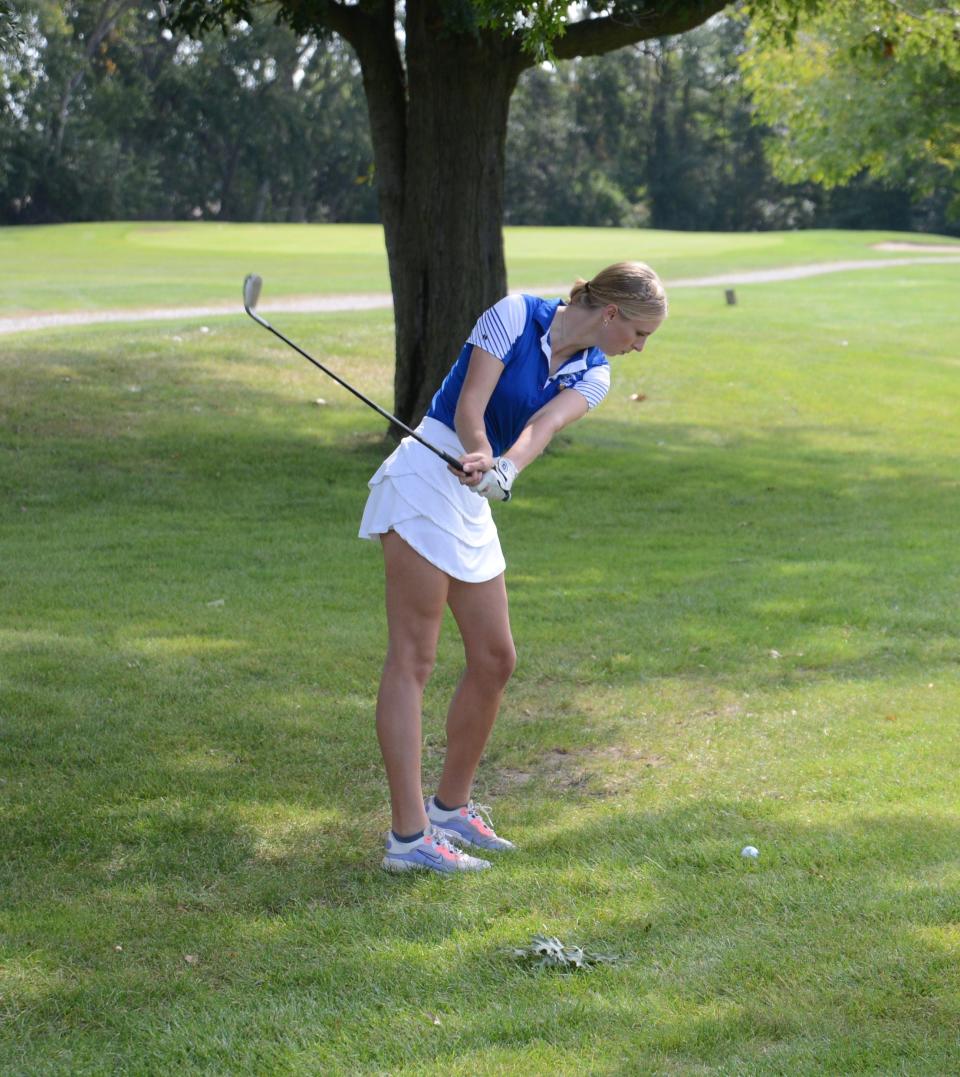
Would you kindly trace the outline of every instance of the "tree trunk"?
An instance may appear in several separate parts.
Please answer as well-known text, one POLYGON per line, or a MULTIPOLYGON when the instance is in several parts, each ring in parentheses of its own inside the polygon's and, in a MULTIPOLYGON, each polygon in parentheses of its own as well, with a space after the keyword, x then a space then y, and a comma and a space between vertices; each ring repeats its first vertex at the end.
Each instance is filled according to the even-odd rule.
POLYGON ((307 219, 306 205, 303 186, 295 180, 288 211, 287 220, 291 223, 305 223, 307 219))
POLYGON ((344 31, 360 58, 371 124, 380 204, 394 301, 396 358, 394 412, 409 425, 418 422, 480 313, 505 294, 507 286, 502 234, 505 145, 510 98, 526 60, 517 42, 494 33, 459 33, 443 24, 450 7, 439 0, 409 0, 406 10, 405 68, 398 55, 391 16, 374 34, 369 24, 344 31))
POLYGON ((267 205, 271 194, 271 181, 269 177, 264 177, 258 186, 253 215, 253 221, 259 223, 263 221, 266 214, 267 205))
POLYGON ((675 187, 673 142, 670 118, 670 108, 673 84, 669 43, 664 39, 660 43, 657 66, 657 79, 651 109, 650 122, 652 134, 652 142, 647 183, 650 202, 650 224, 654 229, 677 228, 675 217, 675 187))
POLYGON ((509 103, 520 70, 513 45, 494 35, 448 37, 439 49, 429 27, 432 3, 408 4, 407 40, 408 109, 405 197, 400 221, 385 223, 396 323, 395 405, 405 422, 418 422, 480 313, 506 293, 507 283, 502 234, 505 146, 509 103))

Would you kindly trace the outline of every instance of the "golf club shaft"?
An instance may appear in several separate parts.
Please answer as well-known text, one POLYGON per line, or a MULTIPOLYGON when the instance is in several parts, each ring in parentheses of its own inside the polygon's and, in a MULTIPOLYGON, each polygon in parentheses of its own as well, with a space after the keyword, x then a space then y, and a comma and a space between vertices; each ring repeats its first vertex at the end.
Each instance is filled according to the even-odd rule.
POLYGON ((280 339, 328 376, 376 411, 383 417, 441 458, 450 466, 459 471, 463 472, 463 466, 455 457, 432 444, 392 414, 388 412, 326 367, 275 328, 248 306, 244 307, 249 316, 280 339))

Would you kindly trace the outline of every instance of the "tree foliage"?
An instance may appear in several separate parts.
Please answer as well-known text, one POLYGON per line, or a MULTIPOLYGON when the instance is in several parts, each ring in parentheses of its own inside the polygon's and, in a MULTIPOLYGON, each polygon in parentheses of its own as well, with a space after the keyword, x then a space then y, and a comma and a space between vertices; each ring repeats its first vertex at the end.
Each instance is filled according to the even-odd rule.
POLYGON ((91 0, 63 4, 47 0, 29 0, 24 6, 24 44, 17 53, 0 51, 0 220, 29 222, 124 217, 319 220, 376 219, 376 196, 372 186, 372 154, 362 89, 353 55, 341 43, 298 37, 266 16, 199 44, 162 28, 153 3, 91 0))
POLYGON ((756 119, 754 103, 743 83, 737 59, 745 47, 747 27, 742 19, 720 15, 687 34, 647 42, 608 55, 531 68, 521 77, 512 105, 508 132, 505 210, 509 224, 612 226, 731 231, 816 227, 860 227, 946 231, 945 197, 939 188, 927 197, 917 191, 917 165, 908 166, 905 178, 892 187, 862 175, 829 190, 808 180, 789 184, 774 175, 764 148, 776 133, 756 119))
POLYGON ((12 0, 0 0, 0 50, 12 50, 21 46, 24 39, 20 16, 13 4, 12 0))
POLYGON ((756 103, 759 117, 773 126, 779 138, 770 142, 770 157, 778 174, 787 181, 811 179, 828 187, 842 183, 864 170, 880 180, 897 183, 912 182, 931 188, 949 172, 954 189, 960 192, 960 5, 940 0, 837 0, 829 4, 808 3, 787 18, 780 5, 754 5, 750 48, 742 58, 746 84, 756 103))
MULTIPOLYGON (((352 51, 334 39, 322 41, 276 24, 269 12, 197 42, 162 28, 152 3, 138 3, 113 25, 89 59, 82 48, 100 13, 118 10, 95 0, 66 5, 31 1, 21 22, 24 46, 0 61, 0 218, 6 222, 126 217, 362 221, 377 220, 376 179, 360 70, 352 51), (54 159, 51 140, 68 85, 76 82, 60 124, 61 152, 54 159)), ((917 190, 930 175, 912 161, 889 191, 860 176, 828 191, 809 180, 788 184, 774 176, 765 153, 772 129, 758 122, 737 61, 754 30, 741 19, 720 15, 687 34, 660 38, 603 55, 531 66, 521 77, 512 102, 507 135, 505 213, 507 223, 714 230, 804 227, 871 227, 947 229, 942 198, 922 199, 917 190)))

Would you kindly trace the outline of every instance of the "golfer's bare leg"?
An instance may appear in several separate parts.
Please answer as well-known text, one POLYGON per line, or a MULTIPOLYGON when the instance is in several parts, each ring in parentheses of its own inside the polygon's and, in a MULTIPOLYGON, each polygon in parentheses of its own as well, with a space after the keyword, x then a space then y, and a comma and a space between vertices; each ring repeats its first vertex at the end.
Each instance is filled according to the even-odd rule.
POLYGON ((504 689, 515 667, 516 655, 510 627, 507 596, 503 573, 493 580, 482 583, 466 583, 453 579, 449 581, 448 603, 459 626, 465 649, 466 667, 450 706, 447 718, 447 752, 437 794, 442 802, 451 807, 466 803, 469 799, 475 773, 499 708, 504 689))
POLYGON ((386 572, 386 603, 389 643, 378 696, 376 721, 377 733, 386 769, 392 804, 392 826, 397 835, 411 834, 427 826, 421 780, 421 719, 423 692, 435 662, 437 644, 450 578, 423 558, 393 531, 381 536, 386 572))

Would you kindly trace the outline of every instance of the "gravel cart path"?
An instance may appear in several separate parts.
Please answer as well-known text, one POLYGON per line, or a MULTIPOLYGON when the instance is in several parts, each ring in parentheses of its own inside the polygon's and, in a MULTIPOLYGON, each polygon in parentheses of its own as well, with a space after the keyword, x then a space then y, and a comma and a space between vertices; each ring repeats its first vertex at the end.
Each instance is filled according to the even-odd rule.
MULTIPOLYGON (((840 272, 875 270, 930 264, 960 264, 960 247, 918 246, 912 248, 907 244, 885 244, 877 249, 948 251, 957 251, 950 255, 831 262, 751 271, 741 271, 715 276, 679 279, 665 282, 668 290, 679 288, 744 285, 794 280, 840 272)), ((105 323, 189 319, 221 316, 242 312, 239 297, 237 303, 223 303, 215 305, 69 312, 0 317, 0 335, 59 327, 105 323)), ((264 301, 259 308, 266 312, 315 313, 388 308, 393 305, 390 293, 351 294, 287 297, 264 301)), ((528 290, 540 294, 563 294, 568 285, 552 285, 528 290)))

